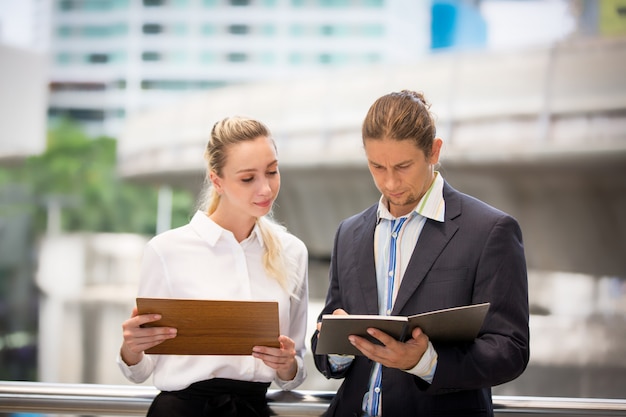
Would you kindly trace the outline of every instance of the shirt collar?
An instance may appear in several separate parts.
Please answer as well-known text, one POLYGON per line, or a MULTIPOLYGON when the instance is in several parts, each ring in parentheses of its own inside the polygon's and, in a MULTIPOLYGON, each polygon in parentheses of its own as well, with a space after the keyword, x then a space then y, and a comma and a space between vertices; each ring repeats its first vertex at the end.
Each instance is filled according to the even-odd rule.
MULTIPOLYGON (((223 228, 213 221, 205 212, 198 210, 191 219, 190 224, 194 231, 204 240, 213 247, 222 236, 230 236, 234 238, 232 232, 223 228)), ((256 241, 263 247, 263 240, 259 228, 258 223, 256 223, 249 237, 240 243, 256 241)))
MULTIPOLYGON (((408 217, 415 213, 427 218, 444 223, 445 211, 445 202, 443 196, 443 190, 444 182, 443 178, 438 171, 435 171, 435 178, 432 184, 413 210, 410 213, 402 217, 408 217)), ((396 218, 389 212, 384 196, 381 196, 378 204, 377 215, 377 219, 378 223, 382 219, 392 220, 396 218)))

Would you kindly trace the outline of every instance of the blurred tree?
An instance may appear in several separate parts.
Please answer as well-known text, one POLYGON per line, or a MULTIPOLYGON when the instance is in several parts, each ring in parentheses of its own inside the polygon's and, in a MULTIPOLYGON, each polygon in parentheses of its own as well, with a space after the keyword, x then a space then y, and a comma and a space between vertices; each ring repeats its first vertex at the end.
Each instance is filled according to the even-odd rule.
MULTIPOLYGON (((83 231, 90 232, 133 233, 148 235, 155 235, 157 218, 157 187, 133 184, 121 179, 116 173, 116 140, 108 137, 90 138, 73 122, 63 119, 49 130, 45 153, 27 158, 19 164, 0 169, 0 380, 37 380, 37 348, 38 292, 33 280, 35 265, 35 242, 37 237, 50 230, 65 232, 83 231)), ((187 223, 195 202, 190 192, 174 189, 172 199, 172 228, 187 223)))
MULTIPOLYGON (((40 155, 30 157, 19 167, 0 171, 0 183, 18 183, 35 199, 29 206, 33 213, 36 234, 43 233, 55 219, 54 213, 59 213, 58 226, 62 231, 81 231, 154 234, 156 229, 157 187, 129 183, 118 177, 116 170, 116 140, 108 137, 90 138, 74 123, 68 120, 61 120, 49 131, 46 151, 40 155)), ((194 198, 189 192, 175 189, 173 195, 172 228, 187 223, 193 210, 194 198)))

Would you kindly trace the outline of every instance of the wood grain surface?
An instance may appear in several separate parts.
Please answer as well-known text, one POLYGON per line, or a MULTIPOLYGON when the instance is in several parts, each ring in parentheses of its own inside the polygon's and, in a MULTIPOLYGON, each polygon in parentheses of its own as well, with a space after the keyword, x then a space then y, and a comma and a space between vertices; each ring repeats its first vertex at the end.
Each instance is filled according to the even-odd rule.
POLYGON ((158 313, 162 316, 160 320, 146 324, 146 327, 166 326, 177 328, 177 336, 147 350, 147 354, 212 355, 251 355, 253 346, 262 346, 279 347, 278 337, 279 333, 278 302, 255 301, 195 300, 187 299, 137 298, 138 314, 158 313))

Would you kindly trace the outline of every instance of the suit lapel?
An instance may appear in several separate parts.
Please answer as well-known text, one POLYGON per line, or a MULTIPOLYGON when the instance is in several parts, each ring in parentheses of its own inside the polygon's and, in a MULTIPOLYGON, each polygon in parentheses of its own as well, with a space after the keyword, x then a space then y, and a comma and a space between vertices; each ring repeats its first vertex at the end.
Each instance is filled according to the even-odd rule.
POLYGON ((457 192, 450 187, 447 183, 444 183, 444 198, 446 202, 446 210, 445 221, 441 223, 431 219, 427 219, 422 230, 415 248, 403 277, 393 309, 393 314, 399 314, 417 289, 425 277, 435 261, 458 229, 457 224, 452 220, 461 214, 460 200, 457 192))
POLYGON ((361 223, 354 231, 352 244, 355 249, 356 269, 357 273, 355 278, 359 284, 357 287, 361 289, 361 294, 366 310, 366 314, 378 314, 378 298, 377 291, 376 270, 374 258, 374 231, 376 224, 376 206, 363 214, 361 223))

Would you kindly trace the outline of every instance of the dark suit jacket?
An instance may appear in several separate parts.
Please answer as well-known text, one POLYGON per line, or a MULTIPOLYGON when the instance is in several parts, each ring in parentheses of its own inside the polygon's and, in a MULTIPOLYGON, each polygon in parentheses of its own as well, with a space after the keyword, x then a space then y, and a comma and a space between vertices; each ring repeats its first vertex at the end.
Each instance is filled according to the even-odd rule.
MULTIPOLYGON (((472 343, 447 345, 433 343, 438 355, 438 362, 432 385, 402 370, 383 368, 383 416, 492 416, 491 387, 514 379, 524 371, 529 359, 528 294, 526 265, 520 227, 514 218, 474 198, 458 192, 444 183, 445 219, 443 223, 427 219, 403 278, 392 315, 410 315, 439 309, 485 302, 492 303, 478 338, 472 343)), ((343 221, 336 233, 329 274, 330 282, 325 306, 321 314, 331 314, 336 308, 342 308, 350 314, 378 314, 377 291, 373 244, 377 204, 343 221)), ((345 378, 327 412, 328 416, 352 416, 360 413, 363 396, 367 390, 372 362, 364 356, 357 356, 349 368, 339 373, 332 372, 326 355, 314 355, 316 367, 328 378, 345 378)), ((316 349, 317 331, 312 338, 312 352, 316 349)))

